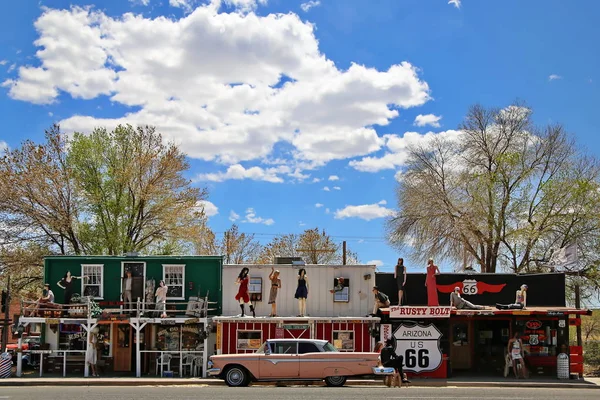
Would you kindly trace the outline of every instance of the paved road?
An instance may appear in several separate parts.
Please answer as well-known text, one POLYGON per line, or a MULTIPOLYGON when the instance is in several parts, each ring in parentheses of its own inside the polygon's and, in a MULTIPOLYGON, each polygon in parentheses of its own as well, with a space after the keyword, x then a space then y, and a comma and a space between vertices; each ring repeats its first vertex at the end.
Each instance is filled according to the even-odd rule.
POLYGON ((598 399, 600 394, 599 389, 557 389, 535 388, 455 388, 451 387, 437 388, 412 387, 406 388, 356 387, 333 388, 317 387, 262 387, 234 388, 209 386, 159 387, 142 386, 144 387, 3 387, 0 391, 0 400, 24 400, 35 399, 68 400, 78 399, 91 400, 118 400, 123 399, 168 400, 174 399, 247 400, 323 400, 384 399, 388 400, 403 399, 420 399, 443 400, 460 399, 477 400, 481 399, 492 400, 509 400, 532 399, 555 400, 598 399))

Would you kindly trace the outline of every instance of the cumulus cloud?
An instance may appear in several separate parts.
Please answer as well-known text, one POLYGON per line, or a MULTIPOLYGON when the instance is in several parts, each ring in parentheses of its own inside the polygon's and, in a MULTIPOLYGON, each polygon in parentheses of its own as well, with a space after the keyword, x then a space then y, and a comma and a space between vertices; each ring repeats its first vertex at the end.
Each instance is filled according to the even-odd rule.
POLYGON ((336 175, 333 175, 329 176, 328 180, 331 181, 335 181, 339 180, 339 177, 336 175))
MULTIPOLYGON (((99 118, 91 111, 82 115, 74 114, 60 122, 62 130, 88 132, 98 125, 111 128, 121 123, 156 125, 166 139, 176 142, 192 158, 218 162, 228 166, 250 161, 263 160, 272 153, 274 146, 281 143, 292 148, 289 156, 299 162, 306 162, 316 168, 332 160, 359 157, 380 150, 384 143, 372 126, 388 124, 399 115, 401 109, 419 106, 430 100, 428 84, 420 79, 417 68, 406 61, 381 70, 352 63, 348 69, 339 69, 320 49, 313 25, 292 13, 261 16, 253 13, 225 12, 222 4, 243 9, 256 7, 266 1, 240 0, 215 1, 199 6, 180 18, 149 18, 131 13, 114 16, 92 8, 46 9, 34 23, 39 37, 33 44, 39 48, 35 65, 20 66, 16 77, 2 83, 11 98, 38 104, 50 104, 63 98, 90 99, 106 96, 114 103, 125 106, 131 110, 110 118, 99 118)), ((270 174, 270 180, 280 182, 270 174)))
POLYGON ((425 146, 433 140, 436 136, 449 138, 455 140, 461 135, 461 131, 451 130, 447 130, 439 133, 429 132, 425 134, 421 134, 417 132, 405 132, 403 136, 393 134, 385 135, 383 138, 385 142, 386 152, 380 157, 369 156, 361 159, 352 161, 348 164, 357 170, 365 172, 376 172, 387 169, 397 169, 398 167, 405 166, 409 155, 408 151, 411 146, 425 146))
POLYGON ((229 220, 233 222, 238 221, 240 217, 240 215, 235 212, 236 211, 231 210, 229 216, 229 220))
POLYGON ((382 206, 386 204, 385 201, 383 201, 375 204, 355 205, 346 206, 345 208, 336 210, 334 216, 337 219, 354 218, 358 218, 369 221, 375 219, 387 217, 393 215, 394 211, 382 206))
POLYGON ((5 65, 9 62, 6 60, 0 60, 0 65, 4 66, 5 65))
POLYGON ((337 186, 334 186, 333 189, 336 190, 341 190, 341 187, 337 186))
POLYGON ((549 75, 548 79, 549 81, 558 80, 562 79, 562 76, 556 74, 553 74, 549 75))
POLYGON ((248 223, 270 225, 274 224, 275 221, 271 218, 266 218, 258 217, 256 214, 255 210, 252 208, 247 208, 245 218, 241 221, 244 223, 248 223))
POLYGON ((415 120, 413 124, 416 126, 422 127, 428 125, 434 127, 440 127, 440 125, 439 121, 442 117, 441 116, 437 116, 433 114, 428 114, 424 115, 420 114, 415 118, 415 120))
POLYGON ((130 0, 128 1, 134 5, 139 5, 148 6, 150 2, 150 0, 130 0))
POLYGON ((301 8, 304 12, 308 12, 311 8, 319 6, 321 4, 319 0, 311 0, 307 2, 301 4, 301 8))
POLYGON ((449 0, 447 4, 454 5, 455 8, 460 9, 461 5, 461 0, 449 0))
POLYGON ((316 203, 315 206, 316 208, 320 208, 324 206, 324 205, 320 203, 316 203))
POLYGON ((368 265, 374 265, 378 267, 383 266, 384 264, 382 260, 374 259, 376 260, 371 260, 366 263, 368 265))
POLYGON ((324 186, 322 190, 326 191, 330 191, 330 188, 328 186, 324 186))
POLYGON ((199 201, 196 206, 203 208, 204 212, 207 217, 211 217, 218 214, 218 207, 211 202, 206 200, 202 200, 204 201, 199 201))
POLYGON ((226 172, 206 173, 197 175, 197 177, 193 180, 197 182, 202 181, 207 181, 220 182, 233 179, 238 180, 249 179, 259 181, 265 181, 275 183, 282 183, 284 180, 277 174, 284 173, 290 173, 289 167, 282 166, 271 168, 252 167, 247 169, 238 163, 229 167, 226 172))

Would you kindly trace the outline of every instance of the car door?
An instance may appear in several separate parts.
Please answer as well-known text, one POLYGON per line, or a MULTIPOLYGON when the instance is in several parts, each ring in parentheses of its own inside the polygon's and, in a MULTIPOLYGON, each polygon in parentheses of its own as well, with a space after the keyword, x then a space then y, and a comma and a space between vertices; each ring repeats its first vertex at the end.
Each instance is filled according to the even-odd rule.
POLYGON ((260 356, 259 367, 260 379, 272 379, 277 378, 288 379, 297 378, 299 375, 299 364, 297 350, 297 342, 293 341, 269 341, 264 354, 260 356))
POLYGON ((310 379, 323 378, 323 368, 327 363, 327 359, 326 354, 322 353, 315 343, 309 342, 298 342, 299 375, 300 379, 310 379))

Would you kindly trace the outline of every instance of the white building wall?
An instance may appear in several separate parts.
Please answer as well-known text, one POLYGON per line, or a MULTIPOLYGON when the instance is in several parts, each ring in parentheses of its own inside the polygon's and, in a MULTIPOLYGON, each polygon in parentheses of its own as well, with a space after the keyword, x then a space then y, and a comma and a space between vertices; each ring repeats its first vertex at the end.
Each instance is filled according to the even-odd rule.
MULTIPOLYGON (((247 266, 250 270, 249 277, 262 277, 263 282, 262 301, 256 303, 256 317, 270 315, 271 307, 268 303, 270 288, 270 282, 268 277, 272 267, 280 271, 280 277, 282 285, 277 298, 277 316, 295 316, 299 314, 298 301, 294 297, 297 286, 298 272, 300 268, 306 268, 309 287, 307 303, 307 315, 315 317, 363 317, 372 312, 374 301, 372 288, 375 284, 375 265, 308 265, 304 266, 280 265, 223 265, 223 316, 230 316, 238 315, 241 311, 238 303, 234 298, 238 290, 238 286, 235 282, 242 268, 247 266), (333 302, 333 294, 328 291, 333 289, 334 279, 339 277, 349 278, 349 302, 333 302)), ((247 315, 250 310, 246 307, 247 315)))

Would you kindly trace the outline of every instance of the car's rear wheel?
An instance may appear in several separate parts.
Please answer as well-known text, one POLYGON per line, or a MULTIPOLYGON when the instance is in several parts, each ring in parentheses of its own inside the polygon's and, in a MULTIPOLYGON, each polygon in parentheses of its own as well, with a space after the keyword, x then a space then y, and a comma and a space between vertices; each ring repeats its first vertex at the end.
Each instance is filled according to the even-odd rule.
POLYGON ((233 387, 240 387, 249 385, 250 378, 249 374, 244 368, 237 366, 232 367, 228 368, 225 374, 225 381, 228 386, 233 387))
POLYGON ((325 378, 325 382, 327 386, 334 387, 339 387, 343 386, 346 382, 347 378, 343 376, 330 376, 325 378))

